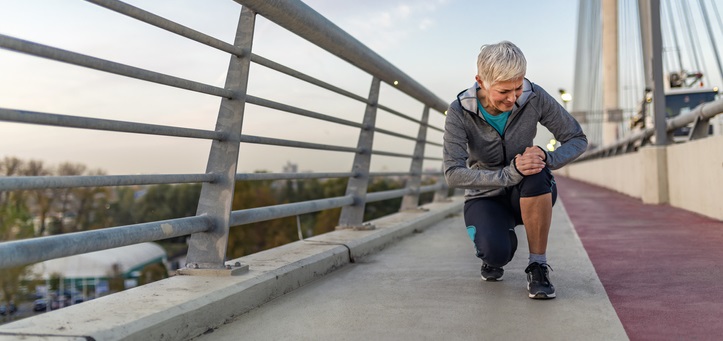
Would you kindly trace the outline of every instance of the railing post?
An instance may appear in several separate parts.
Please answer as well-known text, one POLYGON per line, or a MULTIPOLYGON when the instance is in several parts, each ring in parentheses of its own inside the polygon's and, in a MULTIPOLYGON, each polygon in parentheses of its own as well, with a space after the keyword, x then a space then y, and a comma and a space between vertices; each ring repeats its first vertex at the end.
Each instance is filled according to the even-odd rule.
POLYGON ((347 186, 346 195, 352 195, 354 198, 354 204, 349 206, 343 206, 339 222, 339 228, 362 228, 365 206, 365 201, 369 180, 369 173, 374 132, 380 88, 380 79, 374 76, 371 86, 362 126, 357 146, 360 151, 355 156, 352 171, 356 176, 350 178, 347 186))
POLYGON ((412 192, 404 196, 400 207, 400 211, 417 209, 419 202, 419 190, 421 182, 421 176, 424 157, 424 153, 426 142, 427 128, 429 113, 429 106, 425 105, 422 116, 417 139, 410 168, 410 177, 407 182, 406 187, 412 190, 412 192))
POLYGON ((207 232, 193 234, 190 239, 187 257, 187 268, 185 273, 192 274, 194 270, 223 269, 228 241, 230 213, 232 206, 240 143, 239 138, 242 126, 248 80, 255 18, 255 13, 244 6, 241 11, 234 44, 241 47, 245 53, 241 56, 231 56, 225 87, 234 92, 233 98, 222 98, 215 131, 223 132, 226 139, 213 141, 207 165, 207 173, 215 174, 218 178, 210 183, 204 183, 202 188, 197 211, 197 215, 208 216, 214 223, 214 227, 207 232))
POLYGON ((710 118, 704 118, 702 113, 696 117, 694 121, 692 129, 691 129, 688 137, 688 141, 690 141, 707 137, 709 133, 710 118))

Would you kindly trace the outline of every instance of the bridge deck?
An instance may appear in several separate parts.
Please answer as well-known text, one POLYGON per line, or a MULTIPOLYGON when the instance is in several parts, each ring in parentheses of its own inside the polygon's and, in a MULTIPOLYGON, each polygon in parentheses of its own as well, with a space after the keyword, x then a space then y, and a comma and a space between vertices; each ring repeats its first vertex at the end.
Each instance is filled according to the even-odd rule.
POLYGON ((506 269, 504 280, 500 282, 481 282, 479 275, 479 261, 473 254, 472 245, 466 234, 461 213, 449 218, 378 253, 361 260, 248 313, 204 336, 199 340, 236 340, 240 337, 250 340, 279 339, 325 340, 332 339, 352 340, 369 339, 389 340, 430 339, 474 340, 485 339, 555 339, 618 340, 628 338, 562 205, 555 206, 549 256, 553 269, 552 278, 558 292, 558 298, 547 301, 527 299, 525 274, 527 246, 523 227, 518 227, 520 248, 515 259, 506 269))
MULTIPOLYGON (((548 255, 554 270, 551 276, 558 290, 558 299, 543 301, 527 299, 525 289, 526 244, 523 227, 518 227, 520 247, 502 282, 482 282, 479 277, 479 262, 474 256, 459 213, 377 252, 358 260, 240 316, 196 339, 203 340, 249 340, 286 339, 319 340, 497 339, 648 340, 719 339, 723 332, 719 319, 723 311, 723 296, 718 294, 723 278, 723 269, 718 264, 723 257, 723 222, 664 205, 644 205, 638 200, 614 192, 558 176, 561 199, 555 207, 548 255)), ((79 335, 104 335, 96 339, 142 338, 157 331, 159 326, 181 326, 196 322, 204 329, 211 326, 203 321, 223 321, 230 306, 254 305, 243 293, 256 296, 288 286, 266 288, 254 274, 262 272, 260 268, 238 278, 212 278, 179 276, 0 327, 0 340, 16 339, 18 335, 35 336, 27 339, 75 339, 79 335), (250 281, 248 290, 238 288, 250 281), (143 307, 131 304, 141 299, 143 307)), ((314 267, 311 260, 295 261, 267 254, 280 268, 263 274, 270 281, 298 281, 303 271, 327 273, 314 267)), ((304 258, 304 252, 329 254, 328 259, 344 258, 348 250, 340 246, 298 245, 286 248, 287 254, 304 258)), ((378 233, 394 234, 382 231, 336 231, 336 238, 352 235, 352 250, 374 244, 378 233)), ((387 223, 393 225, 417 219, 420 213, 402 213, 387 223)), ((442 217, 457 210, 439 204, 431 209, 442 217)))

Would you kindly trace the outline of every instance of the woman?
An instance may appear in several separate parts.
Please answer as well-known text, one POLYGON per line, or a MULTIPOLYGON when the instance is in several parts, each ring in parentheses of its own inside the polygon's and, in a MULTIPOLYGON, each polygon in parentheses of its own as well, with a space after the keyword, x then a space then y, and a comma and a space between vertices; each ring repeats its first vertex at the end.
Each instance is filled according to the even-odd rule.
POLYGON ((484 281, 499 281, 504 273, 503 267, 512 259, 517 247, 517 239, 514 229, 516 225, 525 224, 530 251, 527 272, 529 298, 555 298, 555 289, 549 279, 549 267, 546 257, 547 242, 551 221, 552 207, 556 199, 557 190, 551 170, 559 168, 572 161, 586 150, 587 140, 580 126, 568 112, 543 89, 525 78, 526 60, 520 49, 509 41, 499 43, 482 46, 478 56, 476 82, 472 87, 460 93, 450 105, 446 118, 443 149, 445 176, 449 186, 466 189, 464 215, 468 233, 474 244, 477 257, 482 258, 481 276, 484 281), (552 153, 532 144, 539 123, 546 127, 562 145, 552 153))

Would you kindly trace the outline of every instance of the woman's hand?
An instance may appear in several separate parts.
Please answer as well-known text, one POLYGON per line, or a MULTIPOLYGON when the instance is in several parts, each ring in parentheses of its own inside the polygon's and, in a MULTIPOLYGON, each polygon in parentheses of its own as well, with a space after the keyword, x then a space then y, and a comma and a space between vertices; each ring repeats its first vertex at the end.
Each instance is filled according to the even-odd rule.
POLYGON ((544 161, 545 155, 543 151, 539 148, 535 146, 525 148, 524 154, 516 154, 514 161, 516 167, 519 172, 526 176, 536 174, 542 171, 546 165, 544 161))

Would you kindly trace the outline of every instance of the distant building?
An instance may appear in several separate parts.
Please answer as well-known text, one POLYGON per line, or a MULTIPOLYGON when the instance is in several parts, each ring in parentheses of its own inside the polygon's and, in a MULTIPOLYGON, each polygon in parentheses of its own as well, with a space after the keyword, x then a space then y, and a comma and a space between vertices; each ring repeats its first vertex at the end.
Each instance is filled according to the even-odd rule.
POLYGON ((282 171, 282 173, 297 173, 298 171, 298 164, 292 163, 288 161, 287 160, 287 164, 283 166, 282 171))
POLYGON ((142 269, 148 265, 157 263, 166 268, 167 259, 165 250, 156 243, 147 242, 115 248, 44 261, 31 266, 25 279, 32 280, 46 280, 56 276, 62 278, 65 283, 74 288, 85 287, 93 287, 98 296, 108 291, 105 287, 111 277, 117 276, 124 279, 125 288, 137 286, 142 269))

